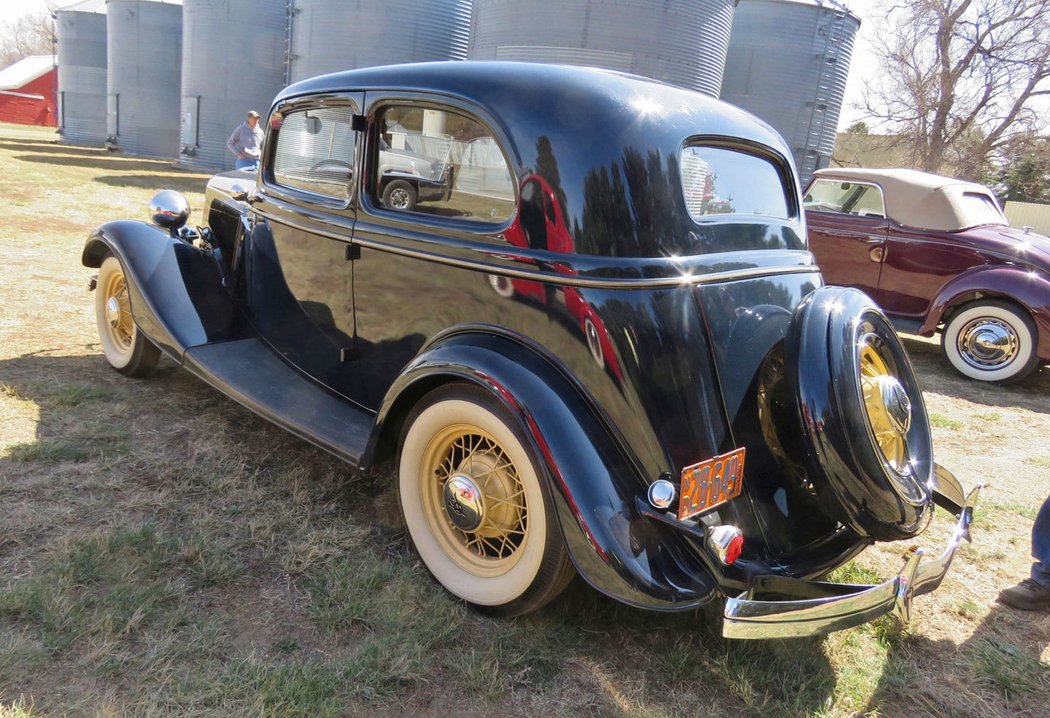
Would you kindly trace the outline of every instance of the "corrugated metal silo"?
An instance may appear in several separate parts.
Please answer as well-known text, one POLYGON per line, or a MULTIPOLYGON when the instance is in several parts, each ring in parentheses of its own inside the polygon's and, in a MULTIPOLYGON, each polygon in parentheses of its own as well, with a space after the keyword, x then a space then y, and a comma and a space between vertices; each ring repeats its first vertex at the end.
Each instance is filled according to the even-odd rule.
POLYGON ((721 98, 753 113, 778 129, 792 149, 804 185, 815 170, 828 165, 833 150, 855 36, 861 21, 840 4, 823 0, 740 0, 735 15, 721 98))
POLYGON ((146 0, 107 0, 107 140, 129 153, 158 157, 174 158, 178 151, 180 116, 180 92, 182 25, 182 1, 146 0))
POLYGON ((470 0, 357 0, 351 3, 344 0, 296 0, 292 31, 291 81, 340 70, 407 62, 465 59, 470 28, 470 0))
POLYGON ((285 84, 290 13, 289 0, 184 0, 183 27, 180 164, 203 169, 226 169, 234 167, 235 157, 225 147, 226 141, 237 126, 243 122, 248 111, 254 109, 264 116, 275 95, 285 84))
POLYGON ((105 0, 87 0, 56 12, 56 26, 59 104, 59 132, 65 142, 86 145, 102 145, 106 138, 106 102, 107 86, 106 73, 107 61, 105 0))
POLYGON ((473 60, 520 60, 600 67, 637 74, 717 97, 720 88, 733 17, 734 0, 531 0, 474 0, 469 58, 473 60))

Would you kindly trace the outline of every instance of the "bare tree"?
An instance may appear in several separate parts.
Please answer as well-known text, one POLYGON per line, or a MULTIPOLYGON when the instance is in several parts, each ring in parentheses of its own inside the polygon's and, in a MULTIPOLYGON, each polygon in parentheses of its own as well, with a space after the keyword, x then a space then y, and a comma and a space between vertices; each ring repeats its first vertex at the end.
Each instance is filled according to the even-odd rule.
POLYGON ((914 165, 935 173, 950 167, 955 174, 977 180, 1001 151, 1023 136, 1035 137, 1045 120, 1032 105, 1037 96, 1050 95, 1050 0, 915 0, 907 3, 894 3, 885 10, 881 32, 874 45, 882 80, 865 94, 866 110, 882 129, 898 135, 914 165))
POLYGON ((53 50, 53 23, 50 13, 38 13, 25 15, 0 25, 0 67, 5 67, 15 61, 30 55, 50 55, 53 50))

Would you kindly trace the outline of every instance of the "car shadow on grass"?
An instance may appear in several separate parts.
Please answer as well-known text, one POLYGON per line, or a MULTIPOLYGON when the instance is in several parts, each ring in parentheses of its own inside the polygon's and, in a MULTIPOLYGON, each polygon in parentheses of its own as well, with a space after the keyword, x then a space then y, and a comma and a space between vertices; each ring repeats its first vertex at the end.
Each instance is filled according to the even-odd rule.
MULTIPOLYGON (((885 668, 867 706, 858 715, 888 715, 980 716, 984 718, 1031 717, 1044 716, 1050 695, 1050 665, 1039 660, 1050 639, 1050 614, 1019 611, 995 603, 970 636, 958 645, 949 640, 932 640, 892 627, 882 638, 889 646, 885 668)), ((964 617, 983 610, 973 602, 965 602, 957 608, 959 629, 968 631, 971 624, 964 617)))

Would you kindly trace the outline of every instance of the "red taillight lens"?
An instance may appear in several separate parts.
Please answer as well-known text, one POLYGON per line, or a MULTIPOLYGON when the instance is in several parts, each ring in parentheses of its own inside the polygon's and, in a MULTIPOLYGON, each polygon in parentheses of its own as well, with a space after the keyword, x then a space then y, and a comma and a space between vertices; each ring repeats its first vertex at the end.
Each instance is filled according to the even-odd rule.
POLYGON ((726 550, 725 563, 727 565, 733 564, 739 557, 742 551, 744 543, 742 534, 737 534, 730 542, 726 550))

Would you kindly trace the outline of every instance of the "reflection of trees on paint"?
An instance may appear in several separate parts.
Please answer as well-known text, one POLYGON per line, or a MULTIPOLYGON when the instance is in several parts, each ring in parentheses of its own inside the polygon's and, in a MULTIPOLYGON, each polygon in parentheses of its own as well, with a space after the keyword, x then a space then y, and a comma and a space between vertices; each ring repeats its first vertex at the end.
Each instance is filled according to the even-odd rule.
MULTIPOLYGON (((759 221, 735 221, 728 218, 722 222, 703 224, 692 223, 687 210, 677 158, 672 155, 664 159, 654 150, 645 156, 633 149, 624 150, 621 163, 590 170, 584 181, 584 205, 581 225, 574 228, 580 253, 632 257, 682 256, 718 252, 758 249, 803 249, 803 240, 792 228, 759 221)), ((731 197, 719 201, 730 202, 731 197)))

